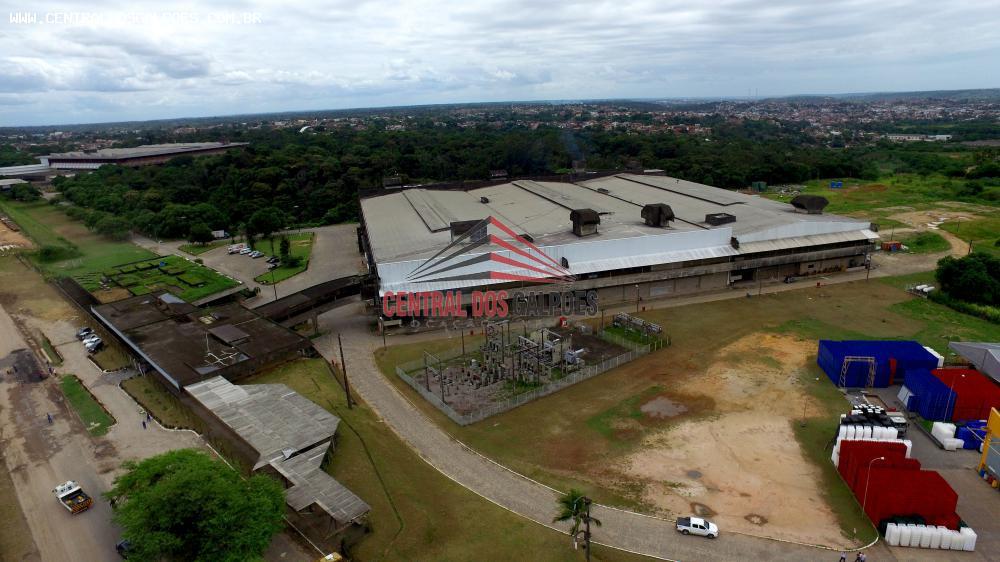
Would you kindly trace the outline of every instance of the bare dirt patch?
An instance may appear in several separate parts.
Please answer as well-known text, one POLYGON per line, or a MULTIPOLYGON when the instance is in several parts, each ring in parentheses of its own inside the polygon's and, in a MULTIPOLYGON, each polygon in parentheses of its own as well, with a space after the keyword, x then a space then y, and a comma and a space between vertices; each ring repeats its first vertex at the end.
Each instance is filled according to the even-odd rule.
POLYGON ((15 248, 21 248, 28 249, 33 247, 31 241, 21 232, 13 230, 4 222, 0 220, 0 252, 6 247, 11 246, 15 248))
POLYGON ((103 304, 114 302, 131 297, 132 295, 126 288, 116 286, 105 289, 96 290, 91 293, 103 304))
MULTIPOLYGON (((843 540, 836 517, 825 503, 819 485, 820 471, 804 457, 791 428, 791 421, 819 408, 816 402, 802 388, 798 376, 815 350, 815 343, 784 335, 750 334, 719 350, 717 362, 686 379, 687 391, 702 393, 714 399, 713 415, 687 418, 654 433, 647 433, 641 446, 626 459, 626 474, 645 483, 643 501, 672 514, 711 514, 723 529, 820 544, 840 544, 843 540)), ((674 401, 683 407, 683 399, 675 396, 674 401)))

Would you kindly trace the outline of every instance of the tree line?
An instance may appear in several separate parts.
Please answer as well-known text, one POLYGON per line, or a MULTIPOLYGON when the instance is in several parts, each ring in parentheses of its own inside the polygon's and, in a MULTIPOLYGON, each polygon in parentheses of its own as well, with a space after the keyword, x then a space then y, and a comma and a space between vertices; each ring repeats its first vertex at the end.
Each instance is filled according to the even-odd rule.
MULTIPOLYGON (((938 172, 960 177, 969 173, 968 166, 952 158, 887 144, 835 150, 810 141, 792 128, 768 124, 720 124, 709 139, 671 133, 634 134, 604 130, 567 131, 553 127, 480 126, 469 128, 435 126, 431 120, 404 131, 338 129, 303 135, 291 130, 254 130, 224 129, 214 133, 217 137, 252 143, 248 147, 209 157, 178 157, 163 165, 132 168, 106 165, 93 172, 54 180, 63 197, 79 208, 76 217, 114 236, 132 229, 160 238, 188 237, 193 226, 240 233, 252 228, 254 214, 263 211, 285 225, 320 225, 358 220, 358 190, 382 187, 384 178, 394 178, 405 184, 487 179, 492 170, 505 170, 510 177, 567 174, 575 161, 585 160, 588 170, 659 168, 672 176, 725 188, 742 188, 757 180, 779 185, 826 177, 877 178, 886 153, 893 153, 897 168, 920 173, 938 172)), ((996 162, 984 163, 990 175, 996 162)), ((149 138, 146 142, 163 142, 162 138, 149 138)))

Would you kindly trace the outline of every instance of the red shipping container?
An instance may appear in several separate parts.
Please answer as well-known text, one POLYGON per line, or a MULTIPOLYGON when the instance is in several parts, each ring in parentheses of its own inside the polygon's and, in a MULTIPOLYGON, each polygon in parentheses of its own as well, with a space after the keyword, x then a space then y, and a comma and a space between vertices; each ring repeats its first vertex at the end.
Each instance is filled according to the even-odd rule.
POLYGON ((995 407, 1000 408, 1000 386, 981 373, 973 369, 955 368, 934 369, 930 373, 955 392, 956 398, 950 419, 957 421, 988 419, 990 410, 995 407))

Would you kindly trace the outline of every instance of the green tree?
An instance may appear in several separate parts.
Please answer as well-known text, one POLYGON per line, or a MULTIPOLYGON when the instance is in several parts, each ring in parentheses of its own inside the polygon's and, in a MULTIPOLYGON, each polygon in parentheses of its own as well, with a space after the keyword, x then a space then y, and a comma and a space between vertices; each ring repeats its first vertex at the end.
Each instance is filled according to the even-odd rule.
POLYGON ((233 470, 203 452, 191 449, 180 449, 149 458, 140 462, 130 461, 123 463, 126 472, 116 478, 113 488, 104 495, 117 505, 113 520, 124 528, 123 537, 130 542, 129 560, 141 561, 184 560, 213 561, 240 561, 258 559, 274 535, 283 527, 284 494, 280 483, 267 475, 256 475, 245 481, 233 470))
POLYGON ((203 245, 214 240, 214 237, 210 228, 206 223, 197 223, 192 225, 189 232, 188 237, 189 242, 203 245))
POLYGON ((98 220, 94 226, 94 230, 99 233, 115 240, 125 240, 128 236, 130 229, 130 224, 126 219, 113 215, 105 214, 98 220))
POLYGON ((274 233, 282 229, 286 222, 285 214, 278 208, 272 206, 260 209, 254 212, 250 217, 247 223, 247 227, 250 232, 265 238, 271 238, 274 233))
POLYGON ((290 254, 290 241, 287 236, 283 236, 280 241, 279 247, 280 249, 279 253, 282 260, 283 261, 287 260, 290 254))
POLYGON ((936 278, 942 290, 953 298, 970 302, 996 306, 1000 304, 1000 260, 986 253, 976 252, 970 255, 960 258, 947 256, 939 261, 936 273, 936 278))
POLYGON ((569 533, 573 538, 574 544, 577 543, 581 525, 584 526, 583 539, 589 561, 590 555, 590 525, 601 526, 601 521, 591 516, 590 511, 591 500, 580 491, 572 488, 569 492, 558 498, 557 502, 559 509, 559 513, 552 521, 559 522, 574 521, 569 533))

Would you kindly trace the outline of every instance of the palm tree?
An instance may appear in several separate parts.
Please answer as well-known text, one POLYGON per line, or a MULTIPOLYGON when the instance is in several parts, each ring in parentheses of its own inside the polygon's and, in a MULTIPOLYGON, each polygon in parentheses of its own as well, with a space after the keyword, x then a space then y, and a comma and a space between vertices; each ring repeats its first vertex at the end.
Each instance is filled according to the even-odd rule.
POLYGON ((572 488, 569 492, 560 497, 557 501, 560 511, 552 522, 564 522, 572 519, 573 523, 569 534, 573 537, 574 545, 577 544, 577 539, 580 532, 580 525, 584 525, 583 537, 585 546, 586 558, 590 561, 590 525, 601 526, 601 521, 590 515, 590 507, 592 500, 584 495, 581 491, 572 488))

